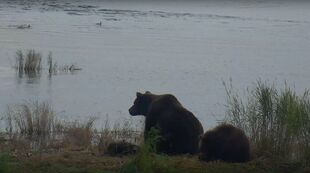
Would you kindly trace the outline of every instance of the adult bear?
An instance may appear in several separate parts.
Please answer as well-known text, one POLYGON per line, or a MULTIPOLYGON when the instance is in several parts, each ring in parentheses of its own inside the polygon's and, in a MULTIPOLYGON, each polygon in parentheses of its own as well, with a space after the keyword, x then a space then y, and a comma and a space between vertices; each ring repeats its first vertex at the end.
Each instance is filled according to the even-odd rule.
POLYGON ((203 136, 200 143, 200 157, 199 155, 200 160, 207 161, 221 160, 227 162, 245 162, 250 160, 250 146, 248 138, 242 130, 233 126, 229 124, 221 124, 215 128, 206 132, 203 136))
POLYGON ((201 124, 197 118, 189 111, 183 107, 176 97, 170 94, 156 95, 148 91, 143 94, 138 92, 136 94, 136 98, 133 106, 129 110, 129 112, 132 116, 141 115, 145 116, 145 123, 144 136, 145 141, 151 128, 159 128, 159 134, 160 138, 156 144, 156 152, 160 153, 171 154, 187 154, 185 153, 193 154, 197 153, 199 149, 199 142, 200 138, 203 133, 203 128, 201 124))

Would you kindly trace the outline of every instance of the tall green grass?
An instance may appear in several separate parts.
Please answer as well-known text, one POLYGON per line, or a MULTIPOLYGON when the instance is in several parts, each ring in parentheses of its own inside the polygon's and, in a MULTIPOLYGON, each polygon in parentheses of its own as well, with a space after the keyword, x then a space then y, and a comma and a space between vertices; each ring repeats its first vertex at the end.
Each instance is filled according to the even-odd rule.
POLYGON ((262 156, 267 157, 275 157, 280 159, 295 161, 302 161, 306 163, 310 163, 310 97, 308 89, 301 95, 299 95, 288 86, 281 90, 275 88, 274 86, 262 81, 258 81, 254 87, 248 90, 247 95, 245 99, 241 99, 238 94, 233 89, 232 85, 229 86, 225 85, 227 96, 227 114, 226 121, 244 130, 248 135, 253 145, 254 158, 262 156))
POLYGON ((150 131, 149 136, 146 141, 143 142, 145 143, 141 145, 136 156, 134 158, 132 162, 124 167, 120 170, 120 173, 153 173, 154 171, 154 162, 153 158, 156 146, 155 147, 158 132, 157 129, 153 128, 150 131))
POLYGON ((159 136, 160 130, 157 128, 151 128, 146 139, 142 145, 140 147, 138 152, 134 157, 132 162, 124 167, 120 170, 120 173, 179 173, 184 171, 178 170, 177 171, 176 167, 171 164, 170 165, 169 157, 166 155, 161 155, 155 154, 156 152, 156 143, 161 139, 160 134, 159 136))

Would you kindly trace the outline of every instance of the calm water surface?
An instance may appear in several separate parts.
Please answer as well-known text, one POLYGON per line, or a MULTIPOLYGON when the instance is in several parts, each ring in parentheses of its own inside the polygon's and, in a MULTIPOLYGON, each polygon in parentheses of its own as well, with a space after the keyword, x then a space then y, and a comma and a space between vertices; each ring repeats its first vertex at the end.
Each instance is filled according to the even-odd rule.
POLYGON ((75 119, 84 118, 94 115, 103 118, 107 115, 111 121, 129 117, 128 110, 134 100, 136 91, 151 91, 155 93, 171 93, 177 96, 183 105, 194 113, 202 122, 205 127, 210 127, 225 114, 225 91, 222 81, 229 82, 230 77, 236 89, 243 91, 258 79, 267 80, 283 87, 285 81, 299 92, 310 86, 310 75, 309 71, 310 59, 310 3, 304 2, 262 1, 180 2, 167 2, 83 1, 41 1, 27 3, 20 1, 0 1, 0 112, 5 112, 7 104, 20 103, 26 100, 48 100, 59 115, 75 119), (36 77, 19 77, 11 67, 14 63, 16 49, 36 49, 44 55, 43 67, 47 68, 46 58, 49 51, 53 52, 54 59, 60 64, 77 63, 83 70, 73 74, 68 73, 49 76, 46 68, 36 77), (16 25, 30 24, 32 29, 17 29, 16 25), (95 25, 101 21, 101 26, 95 25))

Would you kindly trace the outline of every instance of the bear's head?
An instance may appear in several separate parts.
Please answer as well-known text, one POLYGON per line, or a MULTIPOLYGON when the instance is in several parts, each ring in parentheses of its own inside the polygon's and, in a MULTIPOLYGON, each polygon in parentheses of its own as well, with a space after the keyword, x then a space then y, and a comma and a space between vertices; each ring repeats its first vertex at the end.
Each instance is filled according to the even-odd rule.
POLYGON ((138 115, 142 115, 146 116, 150 105, 152 102, 152 93, 148 91, 147 90, 144 94, 137 92, 136 94, 136 98, 133 105, 129 110, 130 115, 134 116, 138 115))

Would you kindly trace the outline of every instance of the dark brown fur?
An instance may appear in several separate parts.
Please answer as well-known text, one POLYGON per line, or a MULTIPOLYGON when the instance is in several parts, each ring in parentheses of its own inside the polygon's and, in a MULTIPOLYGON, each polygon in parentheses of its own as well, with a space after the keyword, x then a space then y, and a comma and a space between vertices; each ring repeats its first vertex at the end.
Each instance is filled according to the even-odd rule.
POLYGON ((145 122, 145 126, 144 137, 146 138, 148 133, 152 127, 158 127, 160 131, 161 140, 156 143, 156 148, 157 152, 161 153, 172 154, 184 154, 186 153, 193 154, 198 152, 199 140, 200 137, 203 133, 203 128, 201 124, 197 118, 189 111, 183 107, 180 103, 174 96, 170 94, 158 95, 153 94, 149 92, 144 93, 146 94, 137 93, 137 97, 134 102, 134 105, 129 109, 129 113, 133 116, 138 115, 144 115, 146 119, 145 122))
POLYGON ((203 136, 201 140, 200 147, 200 159, 204 161, 209 161, 220 160, 228 162, 245 162, 250 160, 250 146, 249 141, 247 137, 244 132, 240 129, 228 124, 222 124, 213 129, 206 132, 203 136))
POLYGON ((138 146, 124 141, 119 141, 121 142, 114 142, 110 143, 106 149, 105 154, 112 156, 120 156, 134 154, 137 152, 138 148, 138 146))

